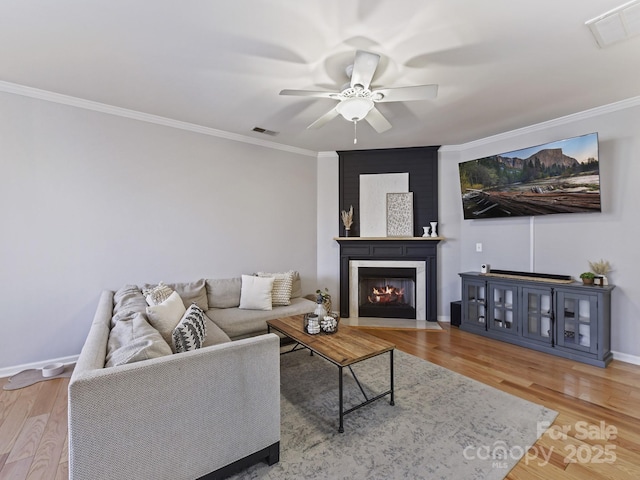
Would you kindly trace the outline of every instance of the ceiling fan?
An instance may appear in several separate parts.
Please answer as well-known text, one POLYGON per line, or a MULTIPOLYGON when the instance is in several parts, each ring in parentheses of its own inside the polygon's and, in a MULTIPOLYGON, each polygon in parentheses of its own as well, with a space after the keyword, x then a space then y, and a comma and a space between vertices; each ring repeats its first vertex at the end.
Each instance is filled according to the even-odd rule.
MULTIPOLYGON (((356 53, 354 63, 346 68, 346 72, 351 81, 345 85, 340 92, 334 92, 286 89, 281 91, 279 95, 306 96, 328 98, 339 101, 337 105, 306 128, 318 128, 324 125, 339 115, 354 123, 354 128, 358 128, 356 123, 364 118, 379 134, 393 127, 375 106, 376 103, 409 101, 434 99, 437 94, 438 86, 434 84, 388 88, 377 88, 371 89, 371 81, 374 75, 380 59, 380 55, 358 49, 356 53)), ((356 137, 353 144, 357 143, 356 137)))

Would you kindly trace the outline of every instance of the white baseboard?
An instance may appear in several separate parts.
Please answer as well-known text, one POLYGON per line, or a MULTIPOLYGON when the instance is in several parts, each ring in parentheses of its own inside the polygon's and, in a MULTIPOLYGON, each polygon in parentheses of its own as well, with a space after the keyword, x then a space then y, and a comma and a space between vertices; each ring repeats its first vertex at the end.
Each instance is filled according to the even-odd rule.
POLYGON ((24 370, 33 369, 40 369, 46 365, 54 363, 60 363, 67 364, 76 362, 79 356, 80 355, 73 355, 71 356, 64 357, 26 364, 7 367, 0 369, 0 378, 12 376, 24 370))
POLYGON ((613 351, 613 359, 632 364, 639 365, 640 365, 640 356, 632 355, 613 351))

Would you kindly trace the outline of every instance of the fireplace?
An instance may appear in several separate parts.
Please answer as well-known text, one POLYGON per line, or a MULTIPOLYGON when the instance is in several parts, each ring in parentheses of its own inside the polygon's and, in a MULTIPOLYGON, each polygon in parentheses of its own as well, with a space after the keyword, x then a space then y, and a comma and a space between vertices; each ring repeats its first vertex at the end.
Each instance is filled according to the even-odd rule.
POLYGON ((422 261, 390 260, 370 260, 350 260, 349 265, 349 307, 350 317, 370 317, 426 320, 426 262, 422 261))
MULTIPOLYGON (((438 220, 438 146, 387 149, 339 151, 339 211, 348 210, 353 206, 353 225, 350 231, 350 237, 339 237, 335 239, 340 246, 340 284, 339 291, 340 315, 344 318, 354 318, 360 316, 358 295, 350 295, 354 288, 359 292, 357 283, 353 286, 353 277, 359 275, 352 268, 354 262, 371 261, 416 262, 416 265, 396 265, 392 268, 417 268, 414 290, 409 286, 410 291, 415 291, 415 320, 437 321, 437 246, 441 238, 413 237, 423 234, 423 226, 438 220), (413 234, 408 237, 363 237, 361 230, 361 208, 360 175, 408 173, 408 192, 413 192, 413 234)), ((340 232, 344 231, 338 214, 336 220, 340 232)), ((407 287, 403 295, 407 295, 407 287)))
POLYGON ((422 238, 404 239, 369 239, 360 237, 336 239, 340 246, 340 315, 344 318, 352 318, 376 316, 387 318, 406 318, 418 320, 437 321, 437 276, 436 263, 437 253, 436 249, 439 239, 422 238), (403 302, 409 304, 416 312, 407 314, 408 307, 396 304, 388 305, 365 305, 364 311, 359 310, 364 302, 362 298, 360 276, 371 277, 365 282, 372 286, 383 286, 390 285, 403 290, 403 302), (378 313, 383 308, 387 309, 385 314, 378 313), (374 306, 374 311, 368 309, 374 306))
POLYGON ((416 268, 361 267, 359 267, 358 278, 358 317, 367 317, 396 318, 416 319, 416 268))

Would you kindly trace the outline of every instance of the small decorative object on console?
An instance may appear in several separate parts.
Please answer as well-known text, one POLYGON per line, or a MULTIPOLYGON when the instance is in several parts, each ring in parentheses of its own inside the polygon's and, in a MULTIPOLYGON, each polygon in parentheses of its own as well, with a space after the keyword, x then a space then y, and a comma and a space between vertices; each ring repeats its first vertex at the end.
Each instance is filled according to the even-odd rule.
POLYGON ((607 275, 611 270, 611 266, 609 262, 605 260, 601 259, 600 261, 594 262, 589 261, 589 263, 591 270, 595 275, 594 282, 597 285, 601 286, 608 285, 607 275))

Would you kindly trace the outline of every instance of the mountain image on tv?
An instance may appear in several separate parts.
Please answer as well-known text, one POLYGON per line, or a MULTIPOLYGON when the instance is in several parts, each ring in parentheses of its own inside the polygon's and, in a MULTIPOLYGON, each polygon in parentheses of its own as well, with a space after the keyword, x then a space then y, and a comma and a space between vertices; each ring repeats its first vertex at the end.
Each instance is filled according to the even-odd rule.
POLYGON ((585 135, 515 151, 459 163, 459 169, 464 218, 472 219, 568 213, 600 212, 601 208, 597 133, 585 135))

